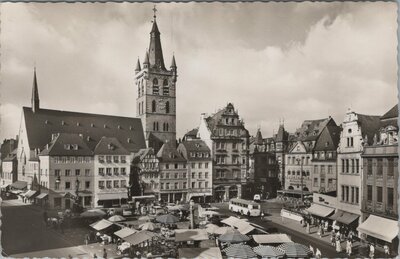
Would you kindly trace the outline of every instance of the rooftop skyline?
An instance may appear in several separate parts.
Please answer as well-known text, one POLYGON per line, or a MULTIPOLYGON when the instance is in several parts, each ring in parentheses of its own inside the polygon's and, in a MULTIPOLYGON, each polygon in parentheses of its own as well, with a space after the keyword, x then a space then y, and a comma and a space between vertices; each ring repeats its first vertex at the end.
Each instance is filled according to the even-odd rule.
MULTIPOLYGON (((177 94, 177 137, 198 126, 201 113, 211 114, 224 107, 229 101, 234 104, 251 135, 260 127, 264 138, 277 132, 280 120, 284 119, 287 130, 292 133, 300 126, 302 121, 333 117, 337 124, 341 123, 348 108, 362 114, 383 115, 397 102, 397 22, 396 3, 387 2, 365 3, 306 3, 203 3, 157 4, 157 21, 160 32, 165 64, 169 66, 174 52, 178 69, 177 94)), ((37 78, 41 108, 135 117, 137 91, 134 82, 134 71, 138 56, 142 64, 149 42, 153 16, 153 4, 126 3, 86 4, 6 4, 2 4, 1 43, 2 49, 0 74, 2 78, 0 139, 14 137, 18 131, 23 106, 30 106, 34 65, 37 69, 37 78)))

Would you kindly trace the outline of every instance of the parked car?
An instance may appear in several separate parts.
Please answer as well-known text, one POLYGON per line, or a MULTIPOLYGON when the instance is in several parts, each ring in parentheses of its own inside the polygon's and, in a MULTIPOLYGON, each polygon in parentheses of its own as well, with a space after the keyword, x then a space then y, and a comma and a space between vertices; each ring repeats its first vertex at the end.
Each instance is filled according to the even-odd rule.
POLYGON ((253 198, 253 200, 258 202, 261 201, 261 195, 259 194, 255 194, 253 198))

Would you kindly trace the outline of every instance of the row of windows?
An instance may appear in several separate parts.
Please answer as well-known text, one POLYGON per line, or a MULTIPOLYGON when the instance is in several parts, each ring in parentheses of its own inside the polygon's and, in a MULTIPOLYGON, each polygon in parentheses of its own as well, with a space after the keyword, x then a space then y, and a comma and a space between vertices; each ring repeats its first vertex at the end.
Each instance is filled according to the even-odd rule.
MULTIPOLYGON (((218 178, 225 179, 227 175, 226 172, 221 170, 222 171, 218 170, 217 170, 215 175, 218 180, 218 178)), ((239 178, 240 176, 240 171, 233 171, 232 174, 232 178, 235 179, 239 178)))
MULTIPOLYGON (((326 166, 324 165, 319 165, 321 166, 315 165, 314 166, 314 173, 316 173, 321 172, 319 173, 324 174, 325 172, 326 166), (321 170, 318 170, 319 169, 321 170)), ((332 165, 329 165, 327 166, 328 172, 326 173, 331 174, 333 173, 333 167, 332 165)))
POLYGON ((295 165, 299 165, 303 164, 304 165, 308 165, 310 162, 310 157, 288 157, 287 160, 287 164, 295 165))
MULTIPOLYGON (((62 171, 64 171, 64 175, 61 174, 61 169, 55 169, 54 172, 56 177, 65 176, 80 176, 83 170, 79 169, 72 170, 70 169, 66 169, 62 171), (71 174, 74 173, 74 175, 71 174)), ((90 176, 91 169, 85 169, 84 172, 84 176, 90 176)), ((46 176, 47 174, 47 169, 45 169, 44 174, 43 173, 43 169, 41 169, 41 173, 42 175, 46 176)))
MULTIPOLYGON (((169 90, 168 81, 169 80, 165 79, 163 81, 162 91, 163 89, 163 95, 169 95, 169 90)), ((159 95, 159 89, 158 80, 159 79, 155 78, 153 80, 153 94, 159 95)), ((139 97, 143 95, 144 95, 144 90, 145 86, 143 85, 141 81, 139 81, 138 84, 138 95, 139 97)))
MULTIPOLYGON (((202 169, 203 165, 203 163, 199 162, 201 163, 197 163, 197 167, 196 168, 196 163, 191 163, 191 167, 192 169, 199 168, 197 169, 202 169)), ((204 168, 205 168, 207 169, 209 164, 207 161, 205 164, 204 162, 204 168)))
MULTIPOLYGON (((69 190, 72 189, 72 182, 68 181, 67 180, 64 184, 64 188, 65 190, 69 190)), ((81 190, 81 185, 79 181, 74 181, 75 183, 75 189, 81 190)), ((61 182, 55 182, 55 190, 60 190, 61 182)), ((90 181, 85 181, 84 189, 89 189, 90 187, 90 181)))
POLYGON ((158 178, 158 174, 154 173, 155 174, 151 173, 144 173, 146 174, 142 174, 142 178, 143 177, 146 179, 151 179, 158 178))
MULTIPOLYGON (((167 113, 167 115, 170 111, 170 104, 168 100, 165 104, 165 113, 167 113)), ((154 99, 152 102, 152 112, 157 112, 157 108, 156 110, 157 107, 156 102, 154 99)))
POLYGON ((207 153, 196 152, 198 153, 194 152, 190 152, 190 156, 193 158, 197 157, 200 158, 204 158, 202 157, 207 158, 211 155, 210 154, 206 152, 207 153))
POLYGON ((66 156, 58 157, 60 156, 55 156, 54 159, 54 163, 88 163, 92 161, 92 158, 90 157, 83 157, 79 156, 79 157, 70 156, 66 156))
POLYGON ((98 156, 98 161, 101 163, 126 163, 126 156, 98 156))
MULTIPOLYGON (((314 187, 318 187, 319 185, 319 183, 318 178, 314 178, 313 185, 314 187)), ((322 188, 325 184, 325 178, 320 178, 320 186, 322 186, 322 188)), ((328 187, 333 187, 333 179, 328 179, 328 187)))
MULTIPOLYGON (((226 164, 226 160, 227 156, 221 155, 217 155, 215 156, 216 160, 216 164, 226 164)), ((232 155, 232 164, 235 164, 239 165, 240 163, 240 159, 238 155, 232 155)), ((246 162, 246 160, 244 156, 242 159, 242 164, 245 164, 246 162)))
MULTIPOLYGON (((383 176, 383 167, 384 167, 382 158, 378 158, 377 160, 376 158, 376 163, 374 163, 373 159, 366 159, 365 161, 367 169, 367 173, 368 175, 372 175, 373 173, 373 167, 377 168, 376 169, 376 175, 378 178, 382 178, 383 176)), ((397 165, 397 159, 396 161, 392 158, 387 158, 387 176, 393 178, 394 176, 394 172, 398 170, 394 170, 397 165)))
POLYGON ((105 188, 109 189, 114 188, 126 188, 126 180, 109 180, 105 181, 98 181, 98 185, 100 189, 105 189, 105 188))
MULTIPOLYGON (((153 131, 159 131, 159 123, 157 122, 153 122, 153 131)), ((164 121, 163 126, 163 130, 164 132, 168 132, 169 130, 169 123, 165 123, 164 121)))
POLYGON ((341 159, 342 165, 342 173, 353 173, 359 174, 360 170, 360 166, 359 159, 341 159))
POLYGON ((354 142, 353 137, 348 137, 347 140, 347 147, 353 147, 354 146, 354 142))
MULTIPOLYGON (((186 182, 182 182, 182 184, 176 182, 174 183, 160 183, 160 189, 163 190, 184 189, 187 189, 187 184, 186 182)), ((209 183, 207 182, 192 182, 191 187, 192 189, 197 188, 209 188, 209 183)))
POLYGON ((183 178, 184 180, 187 176, 186 172, 181 173, 183 174, 177 173, 165 173, 165 174, 164 176, 164 173, 160 173, 160 179, 163 179, 164 177, 165 176, 165 179, 178 179, 183 178), (181 176, 183 177, 178 177, 181 176))
MULTIPOLYGON (((229 147, 229 143, 221 142, 216 142, 216 149, 227 149, 229 147)), ((238 147, 237 143, 232 143, 231 146, 232 144, 232 149, 238 149, 238 147)))
POLYGON ((314 159, 329 159, 333 158, 333 153, 335 152, 326 152, 320 151, 322 152, 315 152, 314 155, 314 159))
POLYGON ((359 204, 359 187, 343 185, 341 187, 341 201, 343 202, 355 204, 359 204))
MULTIPOLYGON (((300 171, 288 171, 287 174, 287 176, 298 176, 300 178, 301 176, 300 171)), ((308 171, 303 171, 303 174, 302 172, 303 177, 310 177, 310 172, 308 171)))
POLYGON ((186 164, 182 163, 184 164, 176 164, 178 163, 172 164, 168 164, 168 163, 164 165, 164 169, 186 169, 186 164))
MULTIPOLYGON (((394 189, 390 187, 389 186, 386 190, 386 192, 387 200, 386 200, 388 207, 393 207, 394 205, 394 189)), ((375 189, 376 201, 379 202, 383 202, 383 187, 377 186, 375 189)), ((371 185, 367 185, 367 200, 369 201, 373 201, 373 186, 371 185)))
POLYGON ((121 174, 122 175, 126 175, 126 169, 125 167, 117 168, 119 167, 115 167, 113 168, 98 168, 98 171, 99 175, 103 176, 107 175, 108 176, 113 176, 111 175, 117 176, 121 174))

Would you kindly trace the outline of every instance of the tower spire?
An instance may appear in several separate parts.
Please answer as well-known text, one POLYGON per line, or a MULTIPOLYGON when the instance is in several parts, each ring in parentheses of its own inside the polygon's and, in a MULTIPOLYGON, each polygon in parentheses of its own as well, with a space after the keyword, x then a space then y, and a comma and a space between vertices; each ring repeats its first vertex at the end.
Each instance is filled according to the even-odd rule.
POLYGON ((39 103, 39 96, 37 80, 36 71, 36 65, 34 68, 34 74, 32 90, 31 105, 32 111, 34 112, 38 111, 40 106, 39 103))
POLYGON ((157 10, 154 5, 153 11, 154 11, 153 19, 154 18, 151 32, 150 33, 149 55, 149 60, 150 68, 155 68, 159 69, 166 70, 164 63, 163 55, 160 37, 160 33, 157 25, 156 18, 156 14, 157 10))
POLYGON ((140 72, 141 71, 141 67, 139 57, 138 58, 136 67, 135 72, 140 72))
POLYGON ((153 22, 156 22, 156 11, 157 13, 156 5, 154 5, 153 9, 152 9, 154 13, 153 18, 154 18, 153 22))

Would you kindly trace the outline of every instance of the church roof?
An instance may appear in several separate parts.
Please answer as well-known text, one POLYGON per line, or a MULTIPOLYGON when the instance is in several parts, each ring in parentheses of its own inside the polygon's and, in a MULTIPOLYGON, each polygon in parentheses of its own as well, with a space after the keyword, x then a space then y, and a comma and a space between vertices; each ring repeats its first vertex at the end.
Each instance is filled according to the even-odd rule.
POLYGON ((53 139, 49 144, 49 145, 44 148, 40 154, 40 155, 45 156, 49 155, 52 156, 92 156, 93 154, 92 150, 88 147, 84 140, 77 134, 64 133, 60 133, 55 137, 53 139))
POLYGON ((328 126, 323 129, 317 141, 316 142, 314 149, 316 151, 336 151, 339 143, 340 141, 340 137, 341 127, 331 125, 333 126, 328 126))
POLYGON ((61 133, 80 134, 89 148, 93 151, 102 137, 115 137, 120 142, 122 146, 130 152, 136 152, 142 148, 146 148, 142 125, 140 118, 134 118, 75 112, 54 110, 44 109, 40 109, 33 114, 31 107, 23 107, 23 113, 28 141, 30 149, 42 148, 52 140, 52 134, 61 133))
POLYGON ((278 132, 276 136, 276 141, 279 142, 287 141, 288 139, 288 134, 289 136, 288 132, 286 132, 283 125, 280 125, 278 131, 278 132))
POLYGON ((166 70, 164 63, 164 61, 161 43, 160 37, 160 33, 155 19, 153 23, 152 29, 150 33, 149 56, 149 63, 151 68, 161 69, 162 70, 166 70))
POLYGON ((126 149, 124 148, 117 138, 113 137, 102 137, 98 144, 96 146, 94 150, 94 153, 98 155, 128 155, 131 153, 126 149))

